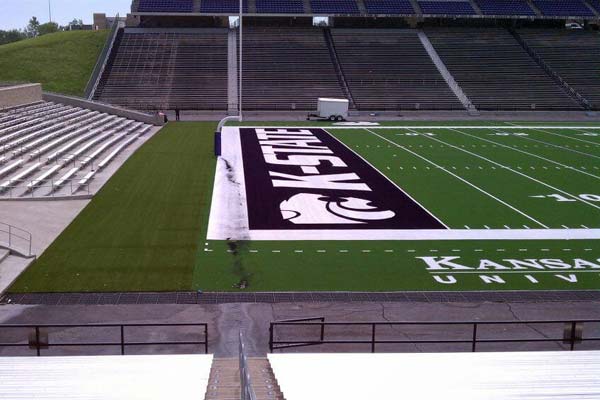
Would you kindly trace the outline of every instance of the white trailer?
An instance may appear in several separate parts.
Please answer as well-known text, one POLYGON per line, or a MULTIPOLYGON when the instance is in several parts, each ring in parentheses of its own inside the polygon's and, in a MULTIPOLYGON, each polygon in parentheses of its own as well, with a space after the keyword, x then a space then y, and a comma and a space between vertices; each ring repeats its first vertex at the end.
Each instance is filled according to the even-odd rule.
POLYGON ((327 119, 331 121, 344 121, 348 116, 349 102, 347 99, 325 98, 319 98, 318 101, 317 114, 312 113, 308 115, 307 119, 309 120, 313 117, 327 119))

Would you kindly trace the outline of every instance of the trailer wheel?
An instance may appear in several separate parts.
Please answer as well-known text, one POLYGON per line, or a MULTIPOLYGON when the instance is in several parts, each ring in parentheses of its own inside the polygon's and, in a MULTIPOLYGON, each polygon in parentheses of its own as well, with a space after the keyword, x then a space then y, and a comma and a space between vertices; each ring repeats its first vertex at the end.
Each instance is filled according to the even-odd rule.
POLYGON ((332 122, 336 120, 336 116, 335 115, 331 115, 328 117, 329 121, 333 121, 332 122))
POLYGON ((344 121, 344 120, 343 116, 339 115, 336 117, 336 121, 344 121))

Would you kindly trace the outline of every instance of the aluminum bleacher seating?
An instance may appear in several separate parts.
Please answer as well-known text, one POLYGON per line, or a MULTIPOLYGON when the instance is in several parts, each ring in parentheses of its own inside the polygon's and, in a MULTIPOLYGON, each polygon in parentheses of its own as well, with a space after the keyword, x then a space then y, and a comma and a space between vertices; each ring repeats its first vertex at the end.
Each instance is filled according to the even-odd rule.
POLYGON ((600 110, 600 37, 596 32, 584 31, 536 29, 522 29, 517 32, 533 50, 542 58, 545 63, 557 73, 574 89, 590 102, 595 110, 600 110))
MULTIPOLYGON (((201 13, 222 13, 237 14, 239 11, 239 0, 201 0, 201 13)), ((243 0, 243 12, 248 13, 248 4, 247 0, 243 0)))
POLYGON ((128 29, 121 33, 94 96, 95 100, 142 110, 189 109, 210 110, 227 108, 227 29, 209 28, 207 29, 182 29, 174 30, 152 29, 128 29))
POLYGON ((533 2, 538 9, 546 16, 561 16, 565 17, 572 16, 594 17, 594 13, 588 8, 582 0, 533 0, 533 2))
MULTIPOLYGON (((96 174, 89 176, 83 184, 72 185, 74 181, 82 179, 76 175, 83 175, 95 167, 95 159, 105 152, 119 152, 149 130, 152 126, 125 118, 80 108, 49 103, 37 107, 24 106, 8 112, 0 111, 3 126, 11 128, 1 138, 10 138, 0 146, 0 195, 12 197, 28 196, 69 195, 75 193, 78 188, 87 184, 96 174), (20 129, 21 122, 11 125, 10 121, 20 121, 24 118, 35 124, 20 129)), ((112 161, 113 157, 102 164, 105 166, 112 161)))
POLYGON ((415 30, 369 29, 332 29, 332 34, 337 54, 358 110, 443 109, 463 109, 462 105, 449 88, 421 43, 415 30))
POLYGON ((305 12, 304 9, 303 0, 256 0, 256 9, 258 13, 283 14, 301 14, 305 12))
POLYGON ((371 14, 386 14, 390 15, 395 14, 415 14, 415 11, 410 1, 411 0, 363 0, 368 13, 371 14))
POLYGON ((244 30, 244 51, 243 55, 244 69, 243 80, 244 78, 243 104, 245 109, 256 110, 316 110, 317 97, 344 97, 338 80, 322 30, 318 28, 249 28, 244 30))
POLYGON ((310 0, 311 5, 313 13, 322 14, 359 14, 360 12, 357 5, 355 0, 310 0))
POLYGON ((192 12, 193 8, 193 0, 139 0, 138 12, 168 12, 187 13, 192 12))
POLYGON ((507 30, 492 28, 479 29, 475 28, 440 28, 426 30, 429 39, 448 69, 465 93, 477 108, 483 110, 552 110, 574 110, 581 109, 578 103, 569 97, 557 83, 536 63, 507 30))
POLYGON ((445 0, 441 1, 429 0, 419 0, 418 3, 422 10, 423 14, 440 15, 474 15, 475 11, 468 1, 463 1, 445 0))
POLYGON ((535 16, 536 14, 534 10, 529 5, 526 0, 474 0, 484 15, 513 16, 535 16))

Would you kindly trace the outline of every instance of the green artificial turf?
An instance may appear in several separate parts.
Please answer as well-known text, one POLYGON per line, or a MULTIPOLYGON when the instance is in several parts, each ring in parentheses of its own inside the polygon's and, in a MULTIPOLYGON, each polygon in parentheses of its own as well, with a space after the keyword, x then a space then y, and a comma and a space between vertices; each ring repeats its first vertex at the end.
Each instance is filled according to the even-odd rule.
POLYGON ((124 290, 173 290, 190 289, 191 279, 199 245, 204 235, 215 167, 212 151, 214 123, 178 123, 168 125, 134 153, 80 214, 32 266, 20 277, 11 290, 15 291, 124 290))
POLYGON ((105 43, 109 31, 70 31, 55 33, 0 46, 0 81, 11 82, 20 82, 41 83, 44 90, 59 93, 73 95, 82 95, 84 91, 98 57, 105 43))
MULTIPOLYGON (((528 290, 542 289, 567 290, 600 288, 600 248, 598 240, 510 240, 426 241, 262 241, 244 242, 206 241, 206 234, 215 166, 212 152, 214 123, 170 123, 131 157, 86 208, 40 258, 16 282, 10 292, 85 291, 162 291, 185 290, 223 291, 303 291, 528 290), (454 283, 441 283, 448 275, 429 272, 424 260, 418 257, 455 257, 456 262, 477 268, 482 259, 505 265, 508 259, 529 260, 560 260, 572 265, 580 258, 599 268, 532 270, 530 275, 485 269, 453 274, 454 283)), ((427 130, 436 140, 420 135, 407 135, 412 129, 330 129, 332 134, 370 162, 450 227, 458 229, 514 229, 539 228, 528 216, 551 228, 600 228, 600 210, 581 201, 559 202, 552 198, 530 197, 551 194, 556 189, 573 194, 600 194, 599 175, 600 135, 582 136, 582 131, 554 129, 555 135, 539 130, 529 130, 527 137, 495 135, 502 130, 491 128, 457 132, 447 129, 427 130), (448 174, 452 172, 523 212, 525 216, 448 174), (424 159, 433 161, 442 168, 434 167, 424 159)))

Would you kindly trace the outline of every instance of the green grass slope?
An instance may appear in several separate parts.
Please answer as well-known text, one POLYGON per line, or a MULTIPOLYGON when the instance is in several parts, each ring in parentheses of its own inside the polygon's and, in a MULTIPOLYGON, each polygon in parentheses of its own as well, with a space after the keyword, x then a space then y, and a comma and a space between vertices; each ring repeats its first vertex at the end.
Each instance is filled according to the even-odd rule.
POLYGON ((0 46, 0 81, 42 83, 45 90, 64 94, 77 95, 82 95, 97 59, 104 45, 108 31, 71 31, 51 34, 40 37, 0 46))

